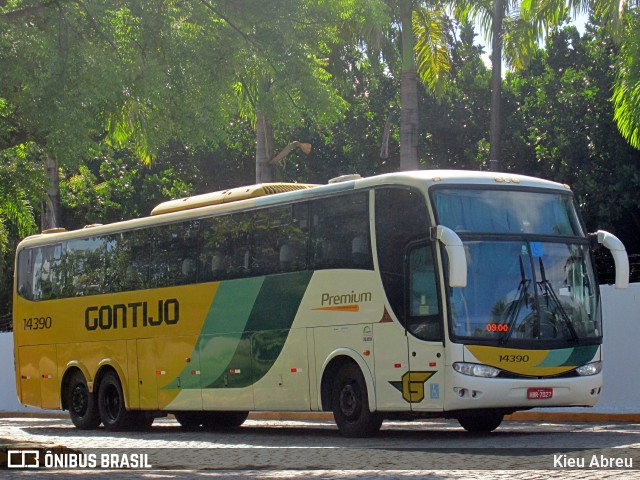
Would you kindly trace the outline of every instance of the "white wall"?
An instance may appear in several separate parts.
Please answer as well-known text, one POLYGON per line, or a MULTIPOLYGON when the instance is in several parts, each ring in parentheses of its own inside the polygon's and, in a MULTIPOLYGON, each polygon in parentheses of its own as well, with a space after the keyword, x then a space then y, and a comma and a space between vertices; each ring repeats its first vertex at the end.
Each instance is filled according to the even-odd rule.
POLYGON ((633 283, 625 290, 617 290, 612 286, 601 286, 603 310, 603 328, 604 332, 603 353, 603 364, 604 386, 599 403, 590 411, 608 413, 640 413, 640 381, 638 381, 638 364, 640 360, 640 283, 633 283))
MULTIPOLYGON (((593 409, 572 409, 570 410, 609 413, 640 413, 640 383, 637 372, 640 359, 640 283, 634 283, 625 290, 616 290, 611 286, 601 286, 603 307, 604 331, 604 389, 599 404, 593 409)), ((13 338, 11 333, 0 333, 0 396, 0 411, 20 412, 25 411, 43 412, 41 410, 28 408, 18 404, 15 388, 15 379, 13 353, 13 338)))
POLYGON ((18 402, 16 390, 13 350, 13 337, 12 333, 0 333, 0 411, 19 412, 42 412, 42 410, 23 406, 18 402))

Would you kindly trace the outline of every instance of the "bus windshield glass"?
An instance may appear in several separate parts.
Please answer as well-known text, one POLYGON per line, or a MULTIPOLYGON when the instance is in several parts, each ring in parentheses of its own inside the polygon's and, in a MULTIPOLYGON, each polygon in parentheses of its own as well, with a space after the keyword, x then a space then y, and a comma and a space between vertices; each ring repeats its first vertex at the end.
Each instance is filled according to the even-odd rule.
POLYGON ((433 191, 433 198, 437 212, 439 224, 446 226, 460 234, 465 232, 510 234, 531 233, 542 235, 584 237, 573 203, 572 196, 568 194, 525 191, 485 189, 456 189, 438 189, 433 191))
POLYGON ((588 252, 588 246, 563 243, 517 241, 466 241, 465 245, 468 255, 468 287, 451 289, 450 294, 452 333, 455 338, 465 337, 507 344, 537 342, 541 341, 558 344, 600 339, 602 334, 598 297, 588 252))
POLYGON ((545 193, 537 191, 481 189, 435 189, 433 196, 439 223, 455 230, 462 240, 467 254, 468 279, 466 288, 449 289, 451 312, 450 332, 453 339, 467 343, 484 343, 517 346, 550 344, 557 346, 600 341, 602 334, 597 288, 588 247, 571 195, 560 192, 545 193))

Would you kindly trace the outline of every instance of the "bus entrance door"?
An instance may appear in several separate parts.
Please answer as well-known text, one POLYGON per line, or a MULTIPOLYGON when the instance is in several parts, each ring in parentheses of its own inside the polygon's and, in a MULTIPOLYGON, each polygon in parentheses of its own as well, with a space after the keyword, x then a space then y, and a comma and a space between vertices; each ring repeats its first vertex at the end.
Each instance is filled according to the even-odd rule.
POLYGON ((408 249, 406 269, 407 275, 406 304, 406 328, 408 347, 409 370, 403 379, 403 392, 413 411, 437 411, 443 409, 443 395, 441 389, 443 382, 444 349, 442 340, 443 330, 442 316, 439 306, 436 270, 432 245, 428 242, 419 242, 408 249))

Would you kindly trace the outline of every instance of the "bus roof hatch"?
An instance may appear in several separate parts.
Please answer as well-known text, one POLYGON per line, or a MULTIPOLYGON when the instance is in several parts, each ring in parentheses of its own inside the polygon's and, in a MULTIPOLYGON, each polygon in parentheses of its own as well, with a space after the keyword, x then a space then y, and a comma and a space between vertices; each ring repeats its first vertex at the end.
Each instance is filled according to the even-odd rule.
POLYGON ((314 184, 280 183, 266 183, 249 186, 240 187, 168 201, 160 204, 152 210, 151 215, 156 215, 192 209, 201 207, 233 202, 251 198, 281 193, 312 188, 318 186, 314 184))

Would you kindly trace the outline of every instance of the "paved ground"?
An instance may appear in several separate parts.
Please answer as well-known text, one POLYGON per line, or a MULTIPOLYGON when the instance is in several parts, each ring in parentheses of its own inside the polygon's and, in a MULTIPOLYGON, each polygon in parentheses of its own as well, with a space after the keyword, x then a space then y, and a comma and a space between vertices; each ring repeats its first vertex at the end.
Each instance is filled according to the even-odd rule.
MULTIPOLYGON (((38 449, 41 467, 47 450, 52 454, 47 461, 72 462, 94 461, 100 467, 103 456, 111 462, 129 462, 146 461, 152 468, 132 470, 122 469, 2 469, 1 478, 22 478, 36 475, 40 478, 85 478, 112 480, 131 477, 152 479, 195 478, 233 479, 244 478, 277 479, 299 478, 320 479, 356 478, 363 479, 384 478, 470 479, 491 478, 505 479, 588 478, 627 479, 640 478, 640 425, 631 423, 556 423, 506 422, 491 435, 469 435, 454 422, 442 421, 418 422, 385 422, 379 436, 369 439, 345 439, 339 435, 334 423, 326 421, 298 421, 250 420, 240 429, 225 432, 207 431, 183 431, 173 419, 158 419, 150 431, 111 433, 101 430, 83 432, 75 429, 69 420, 58 418, 0 418, 0 445, 12 452, 38 449)), ((13 465, 22 457, 12 457, 13 465)), ((7 466, 6 454, 2 462, 7 466)))

